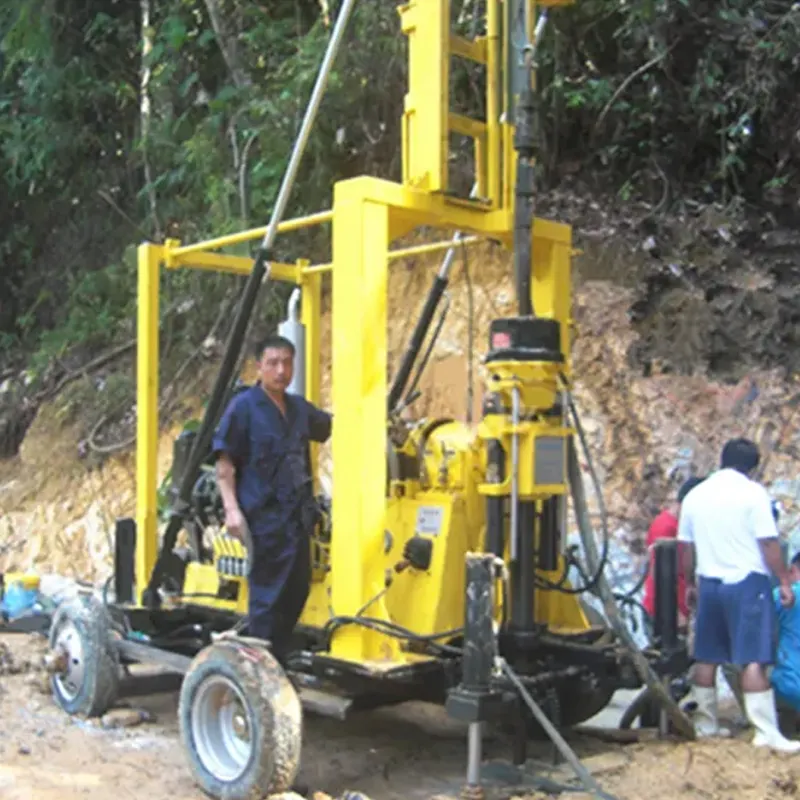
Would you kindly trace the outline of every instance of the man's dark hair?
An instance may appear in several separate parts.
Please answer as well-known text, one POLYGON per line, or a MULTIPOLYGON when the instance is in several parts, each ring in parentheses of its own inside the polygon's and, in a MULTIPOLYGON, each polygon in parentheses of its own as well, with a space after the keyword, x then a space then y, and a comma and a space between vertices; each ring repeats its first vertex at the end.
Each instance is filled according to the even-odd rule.
POLYGON ((678 503, 682 503, 690 491, 706 479, 703 477, 694 476, 687 479, 680 487, 677 494, 677 499, 678 503))
POLYGON ((296 347, 289 339, 277 334, 272 334, 259 341, 255 350, 255 356, 260 359, 266 349, 276 349, 289 350, 294 357, 296 347))
POLYGON ((738 471, 743 474, 747 475, 758 466, 760 460, 760 456, 758 448, 756 444, 750 440, 743 438, 736 438, 728 441, 723 448, 721 456, 721 467, 733 469, 738 471))
POLYGON ((797 552, 792 558, 790 564, 790 566, 796 567, 800 568, 800 552, 797 552))

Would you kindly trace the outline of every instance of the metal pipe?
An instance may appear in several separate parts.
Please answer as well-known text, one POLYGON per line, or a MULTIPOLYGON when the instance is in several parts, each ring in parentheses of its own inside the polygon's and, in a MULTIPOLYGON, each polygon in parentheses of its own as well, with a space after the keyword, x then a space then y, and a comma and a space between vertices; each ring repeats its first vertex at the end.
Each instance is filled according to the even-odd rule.
POLYGON ((511 565, 511 590, 512 596, 511 625, 516 631, 529 632, 534 628, 535 577, 536 559, 534 534, 536 513, 534 501, 519 501, 518 522, 519 531, 518 558, 511 565))
POLYGON ((568 763, 588 792, 594 796, 606 799, 612 797, 603 791, 592 775, 580 761, 575 753, 553 725, 528 691, 517 675, 511 668, 504 659, 500 659, 500 666, 520 693, 537 721, 568 763))
MULTIPOLYGON (((391 260, 436 252, 447 249, 449 252, 453 247, 453 240, 430 243, 409 247, 388 252, 387 259, 391 260)), ((333 263, 322 263, 303 268, 303 274, 311 274, 331 272, 333 268, 333 263)), ((474 244, 483 241, 482 237, 474 236, 461 238, 458 242, 459 246, 465 246, 474 244)))
POLYGON ((677 649, 679 641, 678 632, 678 549, 676 540, 660 540, 654 548, 653 560, 655 591, 654 637, 663 652, 670 653, 677 649))
MULTIPOLYGON (((260 226, 260 227, 176 248, 170 251, 173 256, 179 256, 207 250, 215 250, 223 247, 230 246, 253 240, 264 236, 268 230, 268 226, 260 226)), ((282 233, 289 232, 319 225, 332 221, 333 217, 333 210, 327 210, 291 219, 278 223, 278 232, 282 233)))
POLYGON ((344 0, 314 86, 298 136, 278 194, 272 217, 262 243, 262 250, 270 251, 278 232, 278 226, 285 210, 310 133, 315 121, 317 112, 326 88, 331 69, 343 37, 345 29, 356 0, 344 0))
POLYGON ((182 480, 178 497, 173 506, 163 538, 160 551, 143 598, 147 606, 156 607, 161 603, 158 593, 169 555, 174 548, 200 467, 207 457, 215 427, 230 392, 233 374, 237 364, 261 284, 269 275, 270 253, 295 180, 298 167, 303 154, 336 56, 349 18, 356 0, 344 0, 319 70, 318 76, 273 209, 272 216, 241 297, 235 318, 226 345, 224 357, 182 480))
POLYGON ((467 786, 472 788, 480 786, 482 754, 482 744, 483 722, 471 722, 468 727, 468 751, 467 774, 467 786))
POLYGON ((514 429, 511 442, 511 497, 510 520, 510 555, 512 563, 517 560, 519 543, 518 518, 518 498, 519 494, 518 485, 519 461, 519 435, 517 429, 520 419, 520 401, 519 388, 515 385, 512 390, 512 425, 514 429))

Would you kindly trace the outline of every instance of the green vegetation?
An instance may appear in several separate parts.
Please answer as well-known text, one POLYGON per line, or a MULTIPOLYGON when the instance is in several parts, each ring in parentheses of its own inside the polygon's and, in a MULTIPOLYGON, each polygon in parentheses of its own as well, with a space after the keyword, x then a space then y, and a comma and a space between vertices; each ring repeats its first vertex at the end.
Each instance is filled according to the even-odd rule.
MULTIPOLYGON (((144 238, 189 240, 266 222, 299 122, 338 3, 321 0, 161 0, 19 0, 0 7, 0 367, 23 362, 39 377, 58 362, 84 358, 131 338, 135 303, 135 245, 144 238)), ((541 59, 543 178, 552 187, 569 165, 624 196, 641 195, 663 208, 685 197, 770 204, 778 211, 791 208, 797 175, 798 81, 800 74, 800 10, 785 0, 702 2, 694 0, 582 0, 574 8, 554 11, 541 59)), ((338 63, 289 209, 292 215, 327 207, 335 179, 365 172, 399 178, 399 126, 405 83, 405 46, 393 1, 360 3, 349 41, 338 63)), ((183 354, 203 340, 236 285, 231 279, 178 271, 165 277, 163 308, 170 341, 181 342, 183 354), (189 314, 174 309, 189 298, 194 303, 189 314)), ((325 231, 296 236, 284 256, 325 255, 325 231)), ((481 113, 476 81, 456 76, 475 112, 481 113)), ((465 0, 459 18, 467 29, 480 2, 465 0)))

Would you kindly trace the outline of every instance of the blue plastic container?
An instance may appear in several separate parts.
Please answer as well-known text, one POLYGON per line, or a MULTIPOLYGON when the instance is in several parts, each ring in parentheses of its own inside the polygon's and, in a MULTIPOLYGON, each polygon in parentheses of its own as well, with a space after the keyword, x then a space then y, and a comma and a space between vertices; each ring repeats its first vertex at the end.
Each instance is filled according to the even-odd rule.
POLYGON ((11 620, 30 613, 35 613, 39 598, 39 591, 38 580, 29 576, 6 575, 2 601, 0 601, 0 612, 7 619, 11 620))

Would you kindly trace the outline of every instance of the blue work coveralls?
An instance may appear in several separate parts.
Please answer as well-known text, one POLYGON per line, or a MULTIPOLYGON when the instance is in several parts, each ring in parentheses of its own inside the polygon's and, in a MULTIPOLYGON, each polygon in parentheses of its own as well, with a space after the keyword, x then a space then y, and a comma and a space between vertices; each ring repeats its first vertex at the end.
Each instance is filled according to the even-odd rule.
POLYGON ((797 711, 800 711, 800 583, 793 583, 795 602, 792 608, 785 608, 780 604, 779 589, 774 590, 775 602, 779 623, 778 644, 776 662, 771 679, 777 698, 797 711))
POLYGON ((231 459, 236 471, 236 493, 240 508, 250 530, 253 550, 250 565, 248 635, 271 641, 273 651, 278 658, 285 657, 291 635, 308 597, 311 571, 309 537, 318 519, 318 511, 309 470, 309 442, 326 442, 331 433, 332 417, 300 396, 286 393, 286 417, 257 383, 236 395, 224 413, 215 434, 212 446, 216 457, 223 453, 231 459))

